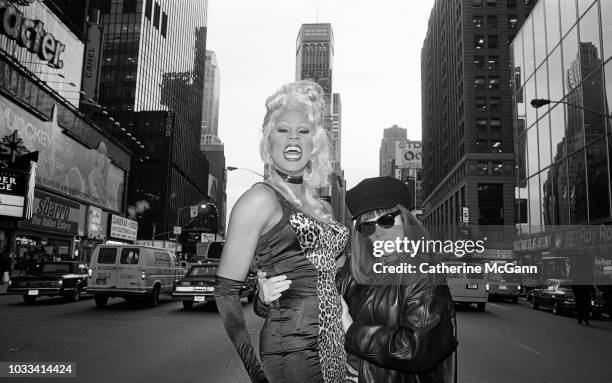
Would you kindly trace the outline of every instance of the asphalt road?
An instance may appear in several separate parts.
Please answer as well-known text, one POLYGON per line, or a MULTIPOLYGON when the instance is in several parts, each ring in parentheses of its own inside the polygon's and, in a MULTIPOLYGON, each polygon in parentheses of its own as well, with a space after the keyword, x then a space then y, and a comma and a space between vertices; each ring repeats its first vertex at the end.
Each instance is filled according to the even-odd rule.
MULTIPOLYGON (((23 305, 20 297, 0 295, 0 362, 76 362, 77 378, 20 378, 0 380, 10 382, 46 381, 87 382, 249 382, 242 366, 227 337, 214 305, 197 306, 191 311, 183 310, 181 304, 164 298, 158 308, 152 308, 118 299, 110 300, 107 309, 97 310, 92 299, 67 304, 59 298, 42 298, 33 305, 23 305)), ((489 303, 486 312, 481 313, 472 308, 458 308, 459 339, 459 383, 493 382, 499 383, 578 382, 612 382, 612 321, 592 321, 593 327, 579 326, 573 317, 554 316, 549 312, 531 310, 525 301, 515 305, 508 303, 489 303)), ((259 329, 264 322, 253 314, 251 305, 244 301, 243 305, 252 338, 257 347, 259 329)))

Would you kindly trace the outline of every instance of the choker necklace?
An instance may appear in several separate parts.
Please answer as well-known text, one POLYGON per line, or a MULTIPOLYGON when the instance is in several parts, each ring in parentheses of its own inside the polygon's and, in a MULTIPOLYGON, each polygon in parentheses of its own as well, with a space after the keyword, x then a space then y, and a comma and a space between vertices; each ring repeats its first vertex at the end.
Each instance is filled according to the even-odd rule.
POLYGON ((274 169, 279 176, 280 176, 283 181, 294 184, 302 184, 303 182, 303 176, 292 176, 281 171, 277 169, 274 169))

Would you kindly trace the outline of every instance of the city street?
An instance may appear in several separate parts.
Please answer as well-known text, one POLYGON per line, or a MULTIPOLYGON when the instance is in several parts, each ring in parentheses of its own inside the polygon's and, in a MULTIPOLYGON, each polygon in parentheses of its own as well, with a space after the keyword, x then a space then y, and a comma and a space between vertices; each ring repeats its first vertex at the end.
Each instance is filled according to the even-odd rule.
MULTIPOLYGON (((75 303, 66 303, 60 298, 42 298, 33 305, 24 305, 20 296, 0 296, 0 319, 2 328, 0 361, 76 362, 77 378, 58 379, 52 381, 87 382, 248 382, 241 363, 230 344, 214 306, 197 306, 191 311, 185 311, 179 303, 164 299, 156 309, 118 299, 110 300, 107 309, 97 310, 93 300, 88 298, 75 303)), ((574 318, 567 316, 554 316, 549 311, 532 311, 526 301, 515 304, 490 301, 484 314, 471 307, 458 307, 459 341, 459 382, 479 383, 528 382, 611 382, 610 353, 612 342, 612 321, 592 321, 592 327, 579 326, 574 318)), ((264 321, 254 316, 251 305, 244 301, 243 306, 253 340, 257 345, 259 328, 264 321)), ((5 381, 23 382, 41 380, 20 378, 5 381)))

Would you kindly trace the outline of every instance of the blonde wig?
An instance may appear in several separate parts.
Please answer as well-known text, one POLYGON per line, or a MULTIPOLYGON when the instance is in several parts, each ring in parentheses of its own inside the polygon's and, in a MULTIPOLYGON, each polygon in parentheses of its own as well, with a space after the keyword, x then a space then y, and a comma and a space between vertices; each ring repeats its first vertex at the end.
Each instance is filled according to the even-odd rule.
POLYGON ((314 82, 308 80, 304 80, 284 85, 266 100, 266 106, 267 112, 264 118, 262 130, 262 138, 260 144, 260 154, 269 175, 269 182, 278 189, 299 209, 323 221, 327 222, 331 220, 332 216, 319 197, 316 189, 328 186, 328 177, 332 170, 329 151, 329 137, 323 126, 323 118, 325 107, 322 88, 314 82), (314 132, 312 156, 304 172, 305 197, 301 201, 290 188, 286 186, 278 174, 273 170, 273 163, 269 138, 278 117, 287 110, 299 111, 306 114, 309 126, 314 132))
MULTIPOLYGON (((429 233, 425 228, 411 212, 403 206, 399 204, 392 208, 376 209, 367 211, 357 217, 354 224, 351 229, 351 238, 350 247, 351 251, 350 260, 350 267, 352 275, 356 282, 360 284, 380 284, 382 279, 387 277, 383 275, 377 279, 373 272, 373 266, 375 262, 380 262, 381 258, 374 258, 373 253, 373 244, 369 238, 361 234, 357 229, 358 225, 362 223, 392 212, 398 210, 402 211, 400 215, 403 227, 403 235, 409 239, 430 239, 429 233)), ((410 263, 419 262, 430 255, 424 254, 420 254, 416 257, 402 260, 410 263)), ((407 279, 413 279, 414 275, 410 274, 407 279)))

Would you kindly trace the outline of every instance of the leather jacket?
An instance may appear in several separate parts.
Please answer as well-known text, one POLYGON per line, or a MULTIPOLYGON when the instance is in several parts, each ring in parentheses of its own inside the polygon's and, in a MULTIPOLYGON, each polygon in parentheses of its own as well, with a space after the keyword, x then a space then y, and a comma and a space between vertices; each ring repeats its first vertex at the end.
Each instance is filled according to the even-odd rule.
MULTIPOLYGON (((358 383, 456 383, 457 379, 457 332, 454 305, 444 276, 437 274, 429 274, 420 276, 399 274, 386 276, 384 284, 359 285, 351 276, 350 265, 348 261, 338 272, 336 278, 337 287, 347 303, 353 322, 345 335, 345 348, 348 353, 347 359, 353 368, 358 371, 358 383)), ((254 311, 258 316, 265 317, 269 308, 257 298, 254 304, 254 311)))
POLYGON ((346 352, 357 358, 352 358, 353 366, 358 372, 358 383, 373 382, 424 383, 447 383, 456 382, 456 350, 457 344, 455 311, 449 289, 443 276, 435 274, 415 275, 398 274, 385 276, 385 283, 366 285, 357 284, 352 277, 348 263, 337 274, 337 285, 347 304, 353 321, 346 334, 345 341, 346 352))

